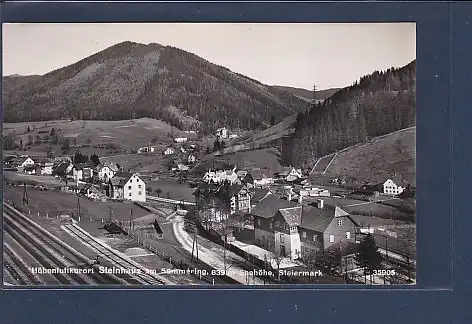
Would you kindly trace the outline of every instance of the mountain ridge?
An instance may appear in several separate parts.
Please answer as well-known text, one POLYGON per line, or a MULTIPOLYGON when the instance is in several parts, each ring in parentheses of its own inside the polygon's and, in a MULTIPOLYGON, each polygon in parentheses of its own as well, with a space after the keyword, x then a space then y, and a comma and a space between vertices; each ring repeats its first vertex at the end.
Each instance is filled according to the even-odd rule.
POLYGON ((309 107, 309 103, 286 92, 212 63, 194 54, 174 47, 151 43, 147 45, 133 42, 122 42, 62 68, 52 71, 40 76, 18 78, 19 81, 12 82, 15 77, 4 77, 3 95, 5 122, 34 121, 63 118, 78 119, 95 119, 116 120, 145 117, 161 119, 183 129, 201 129, 208 133, 223 125, 235 129, 264 129, 274 120, 278 121, 294 113, 305 110, 309 107))

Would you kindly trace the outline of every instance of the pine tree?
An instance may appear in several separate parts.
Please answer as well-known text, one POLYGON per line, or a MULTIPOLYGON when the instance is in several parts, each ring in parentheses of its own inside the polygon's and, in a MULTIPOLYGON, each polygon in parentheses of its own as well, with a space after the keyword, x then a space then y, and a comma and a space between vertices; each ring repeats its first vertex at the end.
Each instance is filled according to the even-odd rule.
POLYGON ((379 269, 382 262, 382 257, 373 236, 369 233, 360 243, 358 247, 358 251, 355 256, 355 259, 359 267, 364 269, 364 274, 372 274, 373 270, 379 269))

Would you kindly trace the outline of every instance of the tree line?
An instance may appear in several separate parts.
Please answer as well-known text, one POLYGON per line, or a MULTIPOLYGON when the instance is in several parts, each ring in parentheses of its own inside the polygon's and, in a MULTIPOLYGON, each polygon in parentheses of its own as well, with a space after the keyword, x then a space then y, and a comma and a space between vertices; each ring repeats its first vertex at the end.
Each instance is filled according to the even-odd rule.
POLYGON ((295 133, 289 138, 284 139, 282 147, 282 159, 284 163, 304 167, 310 167, 318 158, 368 140, 374 137, 390 133, 408 127, 415 126, 416 114, 416 60, 404 67, 399 69, 392 68, 385 71, 377 71, 370 75, 362 77, 359 82, 355 82, 352 86, 340 90, 322 103, 313 103, 311 109, 299 113, 295 125, 295 133))

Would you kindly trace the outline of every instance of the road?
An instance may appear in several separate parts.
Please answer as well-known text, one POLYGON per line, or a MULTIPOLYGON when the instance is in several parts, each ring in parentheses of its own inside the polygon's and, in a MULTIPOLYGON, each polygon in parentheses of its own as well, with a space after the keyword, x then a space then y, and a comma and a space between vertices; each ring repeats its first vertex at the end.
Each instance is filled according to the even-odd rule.
MULTIPOLYGON (((264 285, 263 280, 257 277, 251 276, 247 276, 245 269, 238 265, 246 262, 244 259, 229 251, 224 252, 224 248, 217 244, 204 239, 199 236, 198 239, 198 256, 201 261, 220 271, 226 271, 227 276, 242 284, 249 285, 264 285)), ((184 229, 184 220, 176 218, 173 223, 173 230, 177 239, 184 249, 191 253, 192 253, 193 238, 184 229)))

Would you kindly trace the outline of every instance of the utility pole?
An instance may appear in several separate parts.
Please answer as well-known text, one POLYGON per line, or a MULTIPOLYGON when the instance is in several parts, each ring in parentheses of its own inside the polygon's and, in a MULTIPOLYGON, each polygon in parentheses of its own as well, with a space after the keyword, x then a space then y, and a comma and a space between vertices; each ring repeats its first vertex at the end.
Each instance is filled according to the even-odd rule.
POLYGON ((81 211, 80 206, 80 197, 78 197, 77 204, 77 220, 80 221, 81 219, 81 214, 80 216, 81 211))
POLYGON ((109 206, 109 221, 111 224, 112 220, 112 208, 113 207, 109 206))
POLYGON ((28 204, 28 200, 27 187, 25 182, 24 185, 23 200, 23 204, 28 204))

